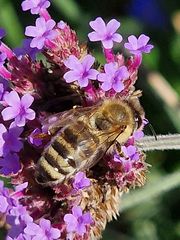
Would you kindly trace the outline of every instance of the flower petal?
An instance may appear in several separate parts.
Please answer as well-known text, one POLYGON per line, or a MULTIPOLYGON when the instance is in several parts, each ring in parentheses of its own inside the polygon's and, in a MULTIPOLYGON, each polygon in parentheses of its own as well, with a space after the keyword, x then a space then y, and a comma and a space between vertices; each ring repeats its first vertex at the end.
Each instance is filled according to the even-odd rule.
POLYGON ((105 40, 107 39, 103 40, 102 39, 102 44, 105 49, 109 49, 113 48, 113 41, 111 39, 105 40))
POLYGON ((112 39, 115 43, 116 42, 120 43, 122 40, 122 36, 120 34, 116 33, 114 33, 112 37, 112 39))
POLYGON ((113 89, 117 92, 121 92, 124 88, 124 84, 120 81, 117 82, 112 84, 113 89))
POLYGON ((22 127, 25 126, 26 121, 25 120, 25 116, 23 115, 18 115, 15 119, 15 123, 18 127, 22 127))
POLYGON ((74 206, 72 209, 72 211, 73 215, 77 218, 82 216, 82 211, 81 207, 77 206, 74 206))
POLYGON ((93 29, 97 32, 104 32, 104 34, 106 30, 106 26, 105 23, 101 17, 96 18, 94 21, 90 21, 89 25, 90 25, 92 29, 93 29))
POLYGON ((4 109, 1 114, 2 114, 3 120, 6 121, 10 120, 18 116, 19 112, 19 109, 17 109, 12 107, 8 107, 4 109))
POLYGON ((105 82, 107 78, 107 74, 105 73, 100 73, 100 75, 99 73, 97 77, 98 81, 103 82, 105 82))
POLYGON ((77 59, 74 55, 70 55, 68 59, 64 61, 65 66, 70 69, 72 70, 76 70, 81 69, 82 70, 81 64, 78 58, 77 59))
POLYGON ((58 239, 61 235, 61 234, 60 230, 55 228, 51 228, 51 238, 54 239, 58 239))
POLYGON ((10 106, 15 106, 19 107, 20 105, 20 98, 17 92, 15 91, 11 91, 10 93, 5 96, 4 97, 4 101, 10 106))
POLYGON ((113 19, 109 21, 107 25, 107 31, 108 35, 111 34, 111 35, 115 33, 120 26, 120 22, 119 22, 115 19, 113 19))
POLYGON ((96 32, 92 32, 88 34, 88 36, 89 40, 93 42, 94 41, 100 41, 104 39, 101 35, 98 35, 100 34, 96 32))
POLYGON ((36 37, 37 33, 37 30, 35 26, 29 26, 27 27, 26 27, 25 31, 25 35, 31 37, 36 37))
POLYGON ((21 99, 21 105, 26 108, 30 107, 34 100, 34 97, 27 93, 28 94, 23 95, 21 99))
POLYGON ((89 80, 88 77, 82 77, 84 78, 79 78, 78 81, 79 86, 82 87, 87 87, 88 85, 89 80))
POLYGON ((25 118, 29 120, 31 120, 35 119, 35 111, 31 109, 27 109, 26 111, 25 118))
POLYGON ((131 47, 134 51, 135 50, 138 48, 138 43, 137 38, 133 35, 132 35, 128 37, 128 40, 131 45, 131 47))
POLYGON ((150 39, 149 37, 143 34, 141 34, 138 39, 138 46, 139 48, 146 45, 150 39))
POLYGON ((101 86, 101 88, 105 91, 107 91, 111 89, 112 85, 112 83, 110 82, 104 82, 101 86))
POLYGON ((88 72, 88 78, 94 80, 96 79, 99 72, 98 71, 94 69, 90 69, 88 72))
POLYGON ((68 71, 68 72, 64 74, 64 78, 67 83, 70 83, 78 80, 80 76, 79 77, 79 72, 73 71, 68 71))
POLYGON ((90 55, 86 55, 83 59, 82 64, 84 71, 88 71, 94 63, 95 62, 95 58, 94 57, 90 55))

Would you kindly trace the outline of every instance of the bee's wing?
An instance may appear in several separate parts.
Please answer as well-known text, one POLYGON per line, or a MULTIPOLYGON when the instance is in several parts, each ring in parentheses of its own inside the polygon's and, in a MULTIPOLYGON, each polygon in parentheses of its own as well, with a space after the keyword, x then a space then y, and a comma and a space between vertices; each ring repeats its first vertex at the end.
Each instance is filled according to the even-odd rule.
MULTIPOLYGON (((84 170, 92 167, 101 159, 110 148, 113 144, 118 136, 123 132, 123 128, 121 131, 121 132, 114 131, 108 132, 110 131, 101 131, 97 130, 97 132, 94 132, 94 137, 97 137, 98 141, 96 142, 97 141, 93 138, 90 138, 87 134, 87 138, 84 137, 83 140, 77 143, 78 146, 81 151, 83 151, 85 155, 83 161, 80 162, 76 161, 78 169, 84 170)), ((78 152, 76 152, 77 156, 75 154, 74 158, 77 159, 78 159, 78 152)))
POLYGON ((48 131, 51 135, 53 135, 62 128, 72 123, 73 122, 77 121, 78 118, 84 115, 91 114, 91 113, 95 107, 96 106, 92 106, 90 107, 79 107, 66 111, 59 113, 53 114, 43 120, 42 123, 43 128, 48 131))

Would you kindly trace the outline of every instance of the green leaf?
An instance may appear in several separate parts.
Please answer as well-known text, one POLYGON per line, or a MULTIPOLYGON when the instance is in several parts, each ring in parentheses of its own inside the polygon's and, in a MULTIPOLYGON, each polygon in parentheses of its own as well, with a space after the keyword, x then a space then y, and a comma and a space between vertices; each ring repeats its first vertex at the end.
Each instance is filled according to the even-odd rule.
POLYGON ((62 14, 68 17, 68 19, 77 23, 77 22, 81 22, 81 20, 80 20, 82 17, 82 13, 80 9, 78 4, 73 0, 55 0, 52 2, 62 14))
POLYGON ((121 211, 123 211, 145 202, 151 201, 154 198, 158 197, 158 196, 167 192, 171 190, 180 186, 180 172, 174 172, 174 173, 166 175, 165 177, 159 177, 161 178, 155 180, 151 183, 147 184, 143 189, 136 190, 131 192, 128 194, 124 194, 124 196, 122 198, 122 204, 121 211))
POLYGON ((0 0, 0 19, 1 27, 5 28, 7 35, 5 38, 6 41, 12 46, 10 47, 14 47, 20 44, 23 38, 23 30, 22 26, 19 21, 17 14, 11 2, 11 1, 0 0))

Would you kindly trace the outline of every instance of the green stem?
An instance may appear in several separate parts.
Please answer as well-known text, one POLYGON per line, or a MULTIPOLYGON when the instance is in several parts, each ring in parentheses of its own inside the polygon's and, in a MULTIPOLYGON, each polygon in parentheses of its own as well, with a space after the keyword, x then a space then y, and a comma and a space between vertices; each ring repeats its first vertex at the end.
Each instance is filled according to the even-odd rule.
POLYGON ((170 174, 169 174, 164 177, 159 178, 159 180, 154 181, 154 183, 147 184, 145 188, 143 189, 136 190, 133 192, 128 193, 130 194, 124 194, 121 201, 122 203, 121 211, 123 211, 130 208, 148 201, 150 201, 154 198, 159 196, 164 193, 167 192, 172 189, 176 188, 180 186, 180 172, 177 171, 177 172, 170 174))

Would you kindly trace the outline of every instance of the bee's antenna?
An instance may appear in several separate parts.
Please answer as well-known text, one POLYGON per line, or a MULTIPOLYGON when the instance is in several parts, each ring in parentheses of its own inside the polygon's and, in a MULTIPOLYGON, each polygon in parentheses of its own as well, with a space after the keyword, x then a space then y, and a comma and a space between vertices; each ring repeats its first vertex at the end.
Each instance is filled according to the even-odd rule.
POLYGON ((157 139, 157 135, 153 127, 149 122, 148 125, 152 133, 155 138, 156 141, 157 139))

